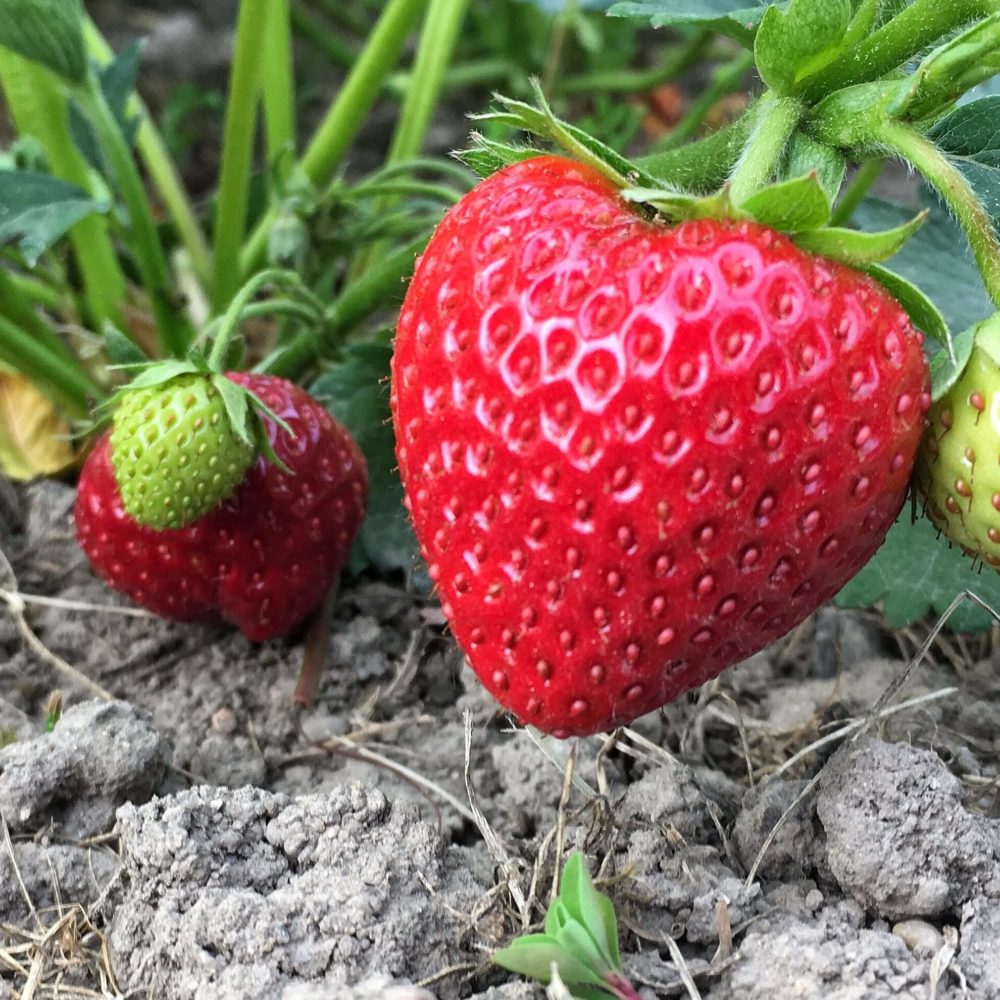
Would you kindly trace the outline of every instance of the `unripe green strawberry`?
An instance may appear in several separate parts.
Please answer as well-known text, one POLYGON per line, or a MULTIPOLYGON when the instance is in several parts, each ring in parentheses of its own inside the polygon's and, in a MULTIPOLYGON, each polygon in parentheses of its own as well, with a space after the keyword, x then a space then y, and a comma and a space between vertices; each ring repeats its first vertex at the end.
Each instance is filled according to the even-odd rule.
POLYGON ((239 434, 227 412, 225 402, 211 375, 189 372, 155 385, 125 392, 115 412, 111 437, 111 458, 124 507, 137 522, 155 529, 178 528, 193 522, 214 509, 238 488, 253 460, 255 452, 251 437, 239 434))
POLYGON ((1000 366, 989 348, 990 332, 982 328, 967 367, 949 391, 931 408, 915 471, 916 486, 924 501, 927 515, 949 539, 971 555, 996 568, 1000 568, 1000 401, 1000 366))

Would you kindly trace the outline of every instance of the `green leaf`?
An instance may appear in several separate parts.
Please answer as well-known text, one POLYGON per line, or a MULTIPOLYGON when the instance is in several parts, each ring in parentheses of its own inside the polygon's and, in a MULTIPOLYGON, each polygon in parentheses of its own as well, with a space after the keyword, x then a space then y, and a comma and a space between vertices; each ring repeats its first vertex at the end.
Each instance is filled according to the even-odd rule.
MULTIPOLYGON (((128 112, 128 101, 135 89, 135 83, 142 47, 137 41, 126 48, 110 63, 100 71, 98 81, 119 128, 129 146, 134 145, 140 123, 139 116, 130 116, 128 112)), ((70 129, 74 141, 91 166, 107 177, 113 175, 106 163, 99 141, 93 128, 77 104, 71 101, 68 106, 68 114, 70 129)))
POLYGON ((755 3, 751 0, 640 0, 640 2, 624 2, 615 4, 608 12, 608 16, 635 18, 649 21, 654 28, 690 24, 699 26, 736 39, 747 45, 752 44, 754 33, 769 4, 765 3, 755 3))
POLYGON ((656 180, 611 148, 583 130, 555 117, 548 105, 537 81, 533 81, 533 88, 538 107, 501 96, 496 99, 505 110, 472 116, 474 120, 494 121, 538 135, 554 143, 560 150, 598 170, 619 186, 634 185, 657 187, 656 180))
POLYGON ((0 44, 12 50, 27 59, 39 63, 69 82, 78 83, 83 82, 87 72, 87 59, 83 31, 84 12, 81 0, 0 0, 0 44))
POLYGON ((943 315, 932 300, 916 285, 894 272, 875 264, 865 268, 866 272, 883 286, 897 301, 910 317, 915 327, 942 345, 946 348, 951 338, 951 333, 943 315))
MULTIPOLYGON (((905 627, 930 613, 941 615, 961 592, 969 590, 995 609, 1000 609, 1000 575, 991 569, 974 569, 972 559, 945 541, 931 522, 921 516, 911 523, 911 514, 907 508, 890 531, 885 543, 873 559, 845 587, 834 600, 839 607, 867 607, 881 603, 886 622, 893 627, 905 627)), ((970 632, 987 630, 994 624, 989 614, 969 600, 960 606, 947 623, 953 631, 970 632)))
POLYGON ((940 348, 931 356, 929 364, 932 382, 932 398, 936 401, 943 397, 959 378, 970 360, 978 327, 971 327, 952 338, 952 353, 940 348))
POLYGON ((588 928, 571 917, 560 929, 556 937, 560 944, 565 948, 567 952, 580 958, 587 967, 601 974, 608 972, 607 958, 603 953, 598 943, 590 932, 588 928))
MULTIPOLYGON (((951 330, 965 330, 995 311, 973 261, 965 236, 944 207, 935 203, 926 223, 890 262, 891 271, 919 287, 936 306, 951 330)), ((853 221, 866 230, 884 230, 903 224, 912 217, 912 210, 876 198, 867 198, 853 215, 853 221)))
POLYGON ((846 158, 839 150, 815 140, 801 132, 797 132, 790 141, 783 166, 778 180, 790 180, 814 173, 831 204, 835 201, 840 191, 846 172, 846 158))
POLYGON ((112 366, 123 367, 148 364, 151 359, 140 349, 136 343, 112 323, 108 321, 105 326, 104 333, 105 351, 112 366))
POLYGON ((844 37, 851 23, 853 13, 850 0, 792 0, 785 14, 775 5, 767 9, 759 26, 754 45, 754 53, 759 73, 766 84, 779 94, 786 95, 792 92, 799 81, 823 68, 843 50, 844 37))
POLYGON ((831 202, 820 183, 816 174, 812 173, 803 177, 778 182, 755 193, 738 208, 762 224, 783 232, 795 233, 820 227, 829 221, 831 213, 831 202))
POLYGON ((993 218, 1000 219, 1000 96, 989 96, 961 106, 941 120, 931 129, 929 136, 943 150, 951 156, 965 175, 993 218))
POLYGON ((530 934, 515 939, 508 947, 495 951, 492 956, 492 962, 511 971, 546 984, 550 981, 552 963, 556 964, 561 978, 568 984, 592 985, 601 986, 603 982, 599 974, 588 965, 581 957, 570 951, 560 942, 546 934, 530 934))
POLYGON ((75 223, 94 213, 105 213, 108 209, 107 203, 94 200, 87 193, 71 184, 45 174, 16 171, 0 171, 0 245, 10 242, 17 242, 29 265, 34 266, 41 254, 62 237, 75 223))
POLYGON ((560 884, 560 897, 569 913, 589 934, 595 942, 604 961, 611 970, 620 972, 620 964, 615 957, 617 950, 617 928, 613 938, 609 938, 604 912, 600 900, 605 899, 595 888, 587 868, 584 855, 578 851, 572 854, 565 864, 560 884))
POLYGON ((906 223, 891 230, 880 232, 869 232, 833 227, 826 227, 798 234, 794 241, 804 250, 839 261, 855 267, 863 267, 884 261, 895 255, 926 221, 928 211, 924 210, 906 223))
POLYGON ((355 543, 350 566, 356 572, 371 564, 383 573, 401 569, 410 573, 420 566, 418 547, 402 503, 403 491, 396 469, 395 444, 390 418, 388 381, 391 346, 381 343, 364 343, 348 347, 341 360, 331 365, 309 389, 353 435, 365 456, 369 475, 369 497, 367 513, 355 543))
POLYGON ((539 151, 531 147, 502 143, 488 138, 474 131, 471 136, 471 146, 455 154, 457 158, 482 178, 486 178, 504 167, 539 156, 539 151))

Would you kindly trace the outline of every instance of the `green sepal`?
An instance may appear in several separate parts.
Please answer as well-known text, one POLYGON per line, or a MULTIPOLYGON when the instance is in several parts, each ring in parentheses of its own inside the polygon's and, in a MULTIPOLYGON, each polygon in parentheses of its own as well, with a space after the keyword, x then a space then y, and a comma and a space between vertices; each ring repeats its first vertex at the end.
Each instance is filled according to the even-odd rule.
POLYGON ((974 25, 937 48, 926 57, 907 80, 905 88, 901 88, 888 110, 892 116, 918 122, 936 118, 949 109, 961 95, 1000 72, 1000 13, 996 13, 974 25))
POLYGON ((844 39, 851 24, 853 13, 850 0, 791 0, 786 12, 774 4, 766 10, 757 32, 754 45, 754 55, 761 78, 777 94, 784 96, 792 94, 798 82, 820 70, 835 58, 844 49, 844 39))
POLYGON ((968 363, 976 343, 976 334, 979 328, 975 326, 967 329, 952 338, 952 352, 940 348, 930 360, 929 365, 931 376, 931 398, 936 402, 946 394, 960 377, 968 363))
POLYGON ((476 173, 479 177, 485 179, 502 168, 539 156, 538 150, 527 146, 502 143, 488 138, 477 132, 473 132, 470 137, 471 144, 468 148, 455 153, 455 157, 476 173))
POLYGON ((193 360, 172 359, 152 364, 137 375, 128 385, 123 387, 119 392, 124 392, 152 387, 163 384, 181 375, 203 372, 207 370, 193 360))
POLYGON ((732 207, 729 197, 729 189, 727 184, 715 194, 703 197, 689 194, 664 187, 652 188, 624 188, 619 193, 624 200, 634 204, 646 205, 672 221, 681 221, 702 218, 721 218, 732 214, 732 207))
POLYGON ((583 130, 557 118, 551 110, 537 80, 533 80, 532 85, 537 106, 497 95, 496 99, 504 110, 473 116, 473 120, 498 122, 539 136, 551 142, 568 155, 596 169, 619 187, 632 186, 656 187, 658 182, 624 157, 583 130))
POLYGON ((255 442, 250 425, 250 408, 247 391, 221 374, 217 374, 210 377, 213 384, 222 398, 231 427, 241 441, 248 446, 254 446, 255 442))
POLYGON ((66 81, 76 84, 82 83, 87 75, 87 56, 83 30, 84 12, 81 0, 0 0, 0 43, 28 60, 41 64, 66 81))
POLYGON ((796 244, 808 252, 836 260, 857 268, 866 267, 887 260, 896 254, 926 221, 930 211, 925 209, 904 225, 882 232, 870 232, 834 227, 826 227, 799 233, 793 238, 796 244))
POLYGON ((1000 314, 995 314, 974 327, 974 337, 975 345, 986 353, 996 365, 1000 366, 1000 314))
POLYGON ((778 179, 787 180, 798 178, 814 173, 831 204, 837 199, 846 174, 847 160, 843 153, 836 149, 820 142, 801 132, 796 132, 788 144, 785 160, 778 179))
POLYGON ((778 182, 757 192, 737 207, 738 211, 764 225, 783 232, 795 233, 818 228, 825 225, 831 217, 832 207, 830 199, 819 181, 818 175, 814 172, 801 177, 778 182))
POLYGON ((266 415, 287 434, 294 434, 287 422, 250 390, 228 379, 224 374, 214 373, 211 378, 223 401, 231 424, 241 441, 251 446, 269 462, 288 474, 292 474, 292 470, 279 458, 274 450, 261 419, 261 414, 266 415))
POLYGON ((948 353, 953 353, 951 332, 943 316, 937 307, 921 289, 900 275, 877 264, 873 264, 863 269, 890 293, 907 313, 916 327, 943 345, 948 353))
POLYGON ((557 967, 561 978, 568 984, 602 986, 602 977, 580 957, 567 949, 563 943, 548 934, 531 934, 517 938, 508 946, 493 952, 490 960, 508 970, 546 984, 551 981, 551 968, 554 963, 557 967))

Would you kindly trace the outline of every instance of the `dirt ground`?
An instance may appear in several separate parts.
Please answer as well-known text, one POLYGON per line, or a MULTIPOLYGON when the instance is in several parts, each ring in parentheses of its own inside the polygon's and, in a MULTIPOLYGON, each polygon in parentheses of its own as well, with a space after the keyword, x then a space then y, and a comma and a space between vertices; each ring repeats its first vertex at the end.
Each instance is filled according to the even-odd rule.
POLYGON ((761 998, 1000 997, 1000 840, 996 721, 1000 692, 991 637, 941 637, 892 703, 866 718, 926 633, 889 634, 873 618, 828 609, 769 652, 729 671, 704 689, 610 738, 559 743, 516 728, 496 710, 443 630, 436 604, 382 582, 353 580, 340 595, 317 704, 298 709, 291 698, 302 656, 301 640, 254 646, 223 628, 168 624, 132 613, 92 575, 72 538, 72 489, 47 481, 22 489, 0 486, 0 738, 0 998, 95 995, 165 998, 526 997, 542 994, 488 964, 489 950, 542 919, 559 859, 581 847, 619 912, 627 972, 648 997, 761 998), (45 705, 58 687, 65 712, 51 733, 44 732, 45 705), (69 667, 114 697, 110 702, 70 680, 69 667))

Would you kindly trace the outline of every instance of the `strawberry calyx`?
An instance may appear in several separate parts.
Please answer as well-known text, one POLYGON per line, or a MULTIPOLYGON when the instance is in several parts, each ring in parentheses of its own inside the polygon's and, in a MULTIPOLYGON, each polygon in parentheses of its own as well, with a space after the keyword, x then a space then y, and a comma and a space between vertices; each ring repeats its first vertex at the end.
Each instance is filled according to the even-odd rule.
POLYGON ((140 524, 159 530, 179 528, 198 520, 234 494, 259 453, 284 469, 274 452, 263 422, 264 414, 283 427, 285 423, 253 393, 212 368, 197 352, 187 359, 162 361, 146 366, 129 385, 118 391, 106 404, 112 408, 111 460, 125 509, 140 524))

